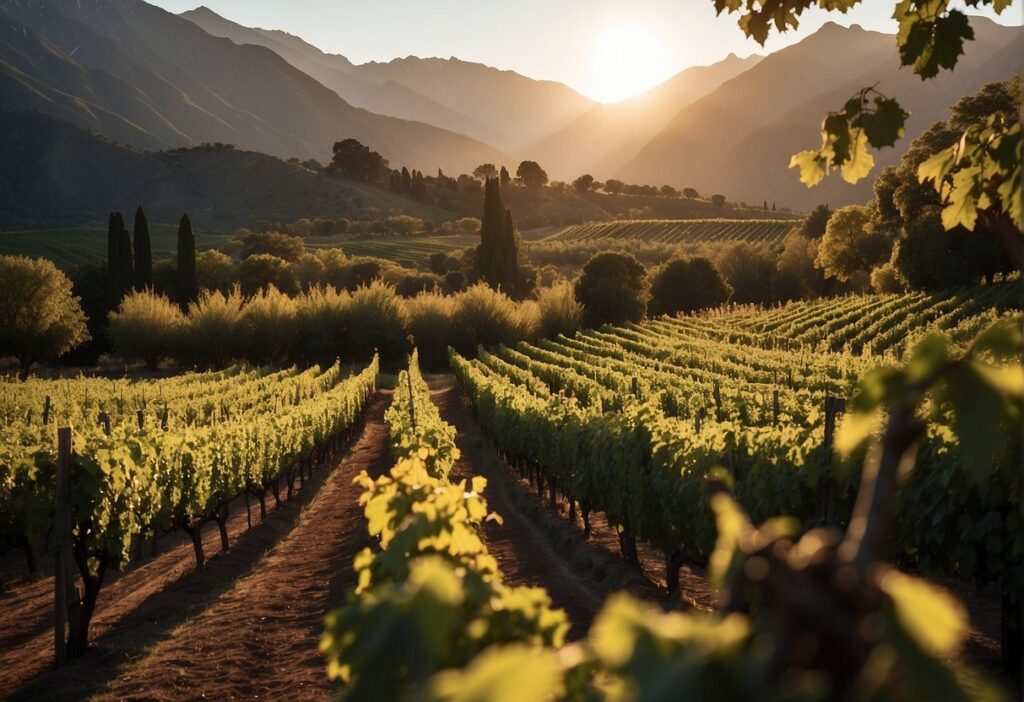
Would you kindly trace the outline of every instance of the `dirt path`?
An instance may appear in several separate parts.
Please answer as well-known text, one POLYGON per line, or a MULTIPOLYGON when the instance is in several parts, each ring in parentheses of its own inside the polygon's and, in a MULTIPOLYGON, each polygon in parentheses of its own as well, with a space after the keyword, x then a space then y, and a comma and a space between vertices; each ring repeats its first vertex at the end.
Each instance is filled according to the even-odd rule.
POLYGON ((487 522, 484 535, 489 551, 496 557, 508 583, 514 585, 540 586, 547 590, 554 605, 566 611, 571 621, 570 638, 575 639, 584 635, 606 596, 616 590, 625 589, 649 597, 657 597, 656 587, 632 568, 587 542, 563 520, 547 514, 535 499, 522 491, 473 416, 472 406, 450 376, 432 396, 444 419, 457 428, 457 443, 462 454, 452 471, 452 480, 480 475, 489 479, 485 494, 490 509, 503 516, 504 525, 487 522))
MULTIPOLYGON (((380 473, 389 465, 383 416, 391 395, 381 392, 369 401, 357 439, 329 471, 323 466, 297 495, 263 523, 239 537, 228 553, 213 557, 202 571, 189 572, 191 548, 185 544, 122 577, 111 589, 102 592, 93 651, 85 658, 59 671, 37 672, 48 666, 52 632, 46 630, 12 652, 4 644, 3 657, 23 673, 36 669, 34 680, 8 685, 0 678, 0 689, 17 692, 12 699, 152 699, 327 698, 331 691, 317 647, 323 616, 354 583, 351 559, 365 541, 362 514, 351 478, 362 469, 380 473), (39 648, 34 666, 24 655, 39 648)), ((244 504, 242 513, 233 517, 245 527, 244 504)))

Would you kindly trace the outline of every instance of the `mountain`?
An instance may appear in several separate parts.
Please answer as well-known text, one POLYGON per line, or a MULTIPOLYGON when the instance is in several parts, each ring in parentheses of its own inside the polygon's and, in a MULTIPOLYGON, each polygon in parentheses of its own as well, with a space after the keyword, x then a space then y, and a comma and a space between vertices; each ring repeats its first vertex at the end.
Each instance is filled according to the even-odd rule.
POLYGON ((51 228, 103 223, 112 208, 128 212, 142 202, 152 221, 173 222, 184 212, 189 212, 196 226, 206 231, 232 231, 257 219, 292 221, 300 217, 345 218, 375 218, 401 212, 437 221, 451 219, 451 214, 370 186, 330 178, 268 155, 228 148, 201 147, 176 151, 146 152, 116 143, 45 114, 34 112, 0 112, 0 219, 0 230, 51 228))
POLYGON ((617 175, 628 182, 661 183, 694 187, 703 192, 724 192, 733 198, 759 202, 764 199, 806 210, 823 201, 835 206, 866 201, 871 197, 872 176, 852 186, 834 175, 812 190, 800 184, 796 169, 787 168, 792 153, 819 145, 820 120, 864 87, 874 85, 882 92, 896 97, 911 114, 904 137, 896 147, 875 152, 875 174, 885 165, 896 163, 908 143, 931 124, 947 116, 949 106, 989 82, 1008 79, 1020 71, 1024 48, 1024 31, 1019 27, 1006 27, 980 17, 971 17, 977 39, 966 44, 966 52, 953 72, 944 72, 934 79, 923 81, 908 69, 900 69, 894 36, 853 27, 846 28, 830 23, 800 42, 775 53, 682 110, 617 175))
POLYGON ((213 37, 189 21, 138 0, 0 0, 0 104, 7 110, 37 109, 139 147, 154 148, 222 141, 277 156, 328 159, 334 142, 351 136, 375 149, 392 162, 431 171, 439 167, 455 173, 470 170, 480 162, 511 162, 509 155, 468 137, 427 124, 378 115, 352 106, 335 93, 264 46, 238 45, 225 38, 213 37))
POLYGON ((528 156, 544 165, 553 177, 567 181, 587 172, 600 180, 611 177, 637 154, 643 146, 656 136, 681 109, 713 91, 726 81, 757 65, 763 57, 756 55, 741 59, 731 54, 725 59, 712 65, 694 67, 684 70, 658 86, 638 96, 610 105, 597 104, 570 124, 524 150, 528 156))
POLYGON ((311 76, 352 104, 380 114, 420 121, 467 135, 506 150, 515 150, 563 126, 591 107, 593 102, 560 83, 530 79, 517 73, 457 59, 405 57, 382 63, 354 64, 344 56, 326 53, 298 37, 280 31, 246 27, 225 18, 204 6, 180 14, 214 36, 229 38, 236 43, 263 46, 277 53, 289 63, 311 76))

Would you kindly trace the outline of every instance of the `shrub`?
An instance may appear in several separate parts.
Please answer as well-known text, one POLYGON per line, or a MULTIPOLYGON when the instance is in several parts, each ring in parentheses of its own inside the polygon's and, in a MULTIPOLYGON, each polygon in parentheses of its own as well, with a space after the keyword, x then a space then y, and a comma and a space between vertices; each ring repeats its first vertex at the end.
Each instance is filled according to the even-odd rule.
POLYGON ((456 310, 456 302, 451 298, 435 292, 427 292, 405 301, 409 332, 412 337, 414 345, 418 348, 420 360, 424 367, 435 369, 444 367, 447 363, 447 349, 452 343, 453 318, 456 310))
POLYGON ((342 355, 345 329, 346 310, 351 298, 349 293, 330 287, 318 286, 295 298, 295 336, 292 352, 293 360, 309 363, 329 364, 342 355))
POLYGON ((237 286, 227 296, 217 291, 202 291, 197 301, 190 304, 182 336, 181 353, 182 357, 197 365, 219 369, 225 367, 234 359, 241 357, 246 345, 246 326, 243 314, 243 298, 237 286))
POLYGON ((255 363, 281 363, 287 359, 295 339, 297 328, 296 312, 297 304, 292 298, 271 286, 248 301, 244 307, 243 314, 246 330, 245 338, 248 343, 246 356, 255 363))
POLYGON ((352 295, 344 311, 344 359, 356 361, 367 361, 372 358, 374 351, 379 351, 382 362, 394 365, 401 363, 409 349, 406 330, 404 305, 394 288, 376 280, 368 286, 357 289, 352 295))
POLYGON ((608 252, 595 255, 587 262, 575 287, 575 299, 582 305, 584 322, 589 328, 605 324, 619 324, 629 321, 639 321, 644 315, 646 308, 646 269, 632 255, 608 252))
POLYGON ((456 308, 453 320, 452 345, 461 353, 474 356, 478 345, 489 346, 500 344, 512 345, 524 335, 519 312, 515 302, 505 294, 481 283, 473 286, 456 298, 456 308))
POLYGON ((539 310, 539 334, 544 337, 553 337, 559 334, 572 335, 582 327, 583 311, 582 307, 575 297, 572 285, 567 281, 562 281, 540 291, 537 302, 539 310))
POLYGON ((664 265, 655 276, 652 284, 649 311, 651 315, 686 313, 718 306, 728 301, 733 292, 732 288, 715 265, 708 258, 696 257, 689 259, 676 258, 664 265))
POLYGON ((260 254, 269 254, 290 262, 296 261, 306 248, 302 237, 292 236, 274 232, 272 233, 264 233, 250 234, 243 239, 240 254, 243 259, 260 254))
POLYGON ((293 273, 301 289, 305 291, 325 282, 326 267, 322 260, 314 254, 307 252, 302 254, 296 262, 291 267, 293 273))
POLYGON ((149 369, 156 369, 161 361, 176 355, 177 348, 185 322, 185 317, 177 304, 173 303, 164 295, 158 295, 148 290, 132 292, 122 300, 119 310, 112 312, 109 317, 109 334, 115 353, 125 359, 141 359, 149 369))

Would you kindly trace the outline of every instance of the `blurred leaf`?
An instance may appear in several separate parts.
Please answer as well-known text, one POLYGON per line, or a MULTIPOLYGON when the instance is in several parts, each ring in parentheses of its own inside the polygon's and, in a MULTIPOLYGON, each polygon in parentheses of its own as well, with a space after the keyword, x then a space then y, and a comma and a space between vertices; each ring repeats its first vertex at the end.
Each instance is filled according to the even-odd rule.
POLYGON ((538 650, 525 645, 511 645, 503 647, 493 645, 473 659, 472 663, 462 670, 450 670, 439 673, 431 680, 426 698, 432 702, 546 702, 555 698, 561 689, 561 670, 555 653, 550 650, 538 650))
POLYGON ((880 410, 865 412, 853 412, 845 414, 841 419, 836 431, 834 442, 834 449, 840 457, 847 458, 875 433, 879 422, 880 410))
POLYGON ((997 358, 1014 358, 1020 355, 1022 351, 1022 341, 1021 320, 1017 318, 1009 318, 1000 320, 988 327, 978 335, 972 345, 974 353, 990 352, 997 358))
POLYGON ((708 561, 708 579, 712 587, 721 587, 724 583, 728 573, 734 565, 739 555, 739 546, 743 538, 752 527, 746 515, 735 500, 727 493, 716 493, 710 500, 715 519, 718 536, 714 550, 708 561))
POLYGON ((968 614, 962 604, 948 592, 924 580, 906 575, 895 569, 890 569, 881 577, 880 586, 892 599, 897 618, 902 628, 910 634, 924 650, 935 656, 947 657, 956 653, 969 628, 968 614))
POLYGON ((976 469, 990 470, 1006 441, 1005 411, 1006 403, 1000 391, 991 385, 974 364, 965 362, 957 365, 944 376, 940 393, 952 404, 954 415, 954 427, 961 446, 960 453, 965 463, 976 469))
POLYGON ((907 367, 908 378, 912 382, 919 382, 939 371, 949 358, 949 342, 944 336, 937 334, 930 334, 916 344, 910 352, 910 357, 907 367))

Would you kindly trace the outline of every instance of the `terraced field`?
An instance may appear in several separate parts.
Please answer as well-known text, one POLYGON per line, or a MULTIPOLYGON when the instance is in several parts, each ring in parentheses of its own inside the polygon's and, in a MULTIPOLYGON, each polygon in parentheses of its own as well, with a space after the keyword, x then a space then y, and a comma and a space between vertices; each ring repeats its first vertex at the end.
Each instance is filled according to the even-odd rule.
POLYGON ((573 242, 600 239, 632 239, 650 242, 677 243, 695 243, 719 241, 747 241, 757 243, 769 243, 780 242, 800 222, 792 220, 749 220, 701 219, 697 220, 624 220, 609 222, 592 222, 569 226, 551 237, 552 240, 573 242))

